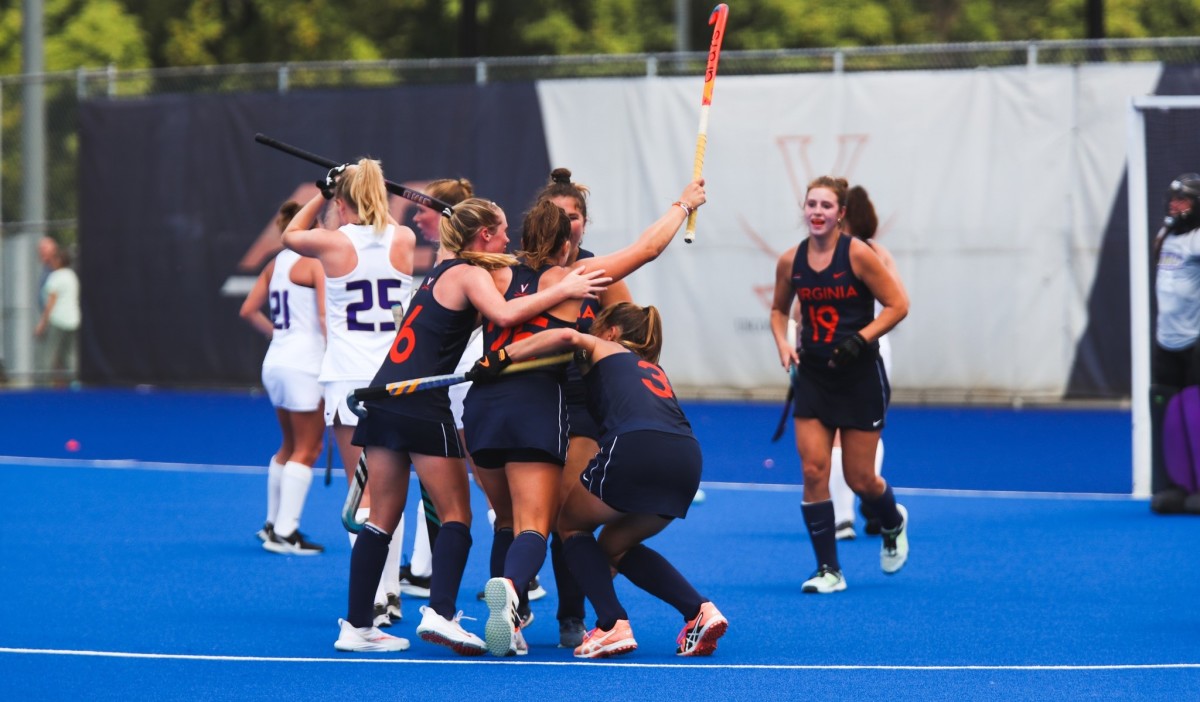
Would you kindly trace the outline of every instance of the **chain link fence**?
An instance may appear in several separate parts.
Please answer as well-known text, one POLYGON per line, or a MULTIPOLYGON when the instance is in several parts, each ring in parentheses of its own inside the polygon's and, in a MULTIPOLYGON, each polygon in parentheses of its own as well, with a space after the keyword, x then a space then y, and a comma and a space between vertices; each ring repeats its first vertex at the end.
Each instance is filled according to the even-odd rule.
MULTIPOLYGON (((11 352, 14 316, 26 323, 29 312, 17 309, 14 299, 29 299, 12 291, 14 266, 37 266, 30 241, 47 234, 74 250, 77 226, 78 107, 83 100, 107 99, 118 100, 165 94, 202 94, 354 88, 382 88, 405 85, 652 76, 700 76, 705 71, 706 52, 648 54, 288 63, 134 70, 124 71, 116 67, 27 75, 0 76, 0 231, 3 235, 0 263, 6 280, 0 288, 3 318, 0 328, 0 349, 11 352), (25 159, 25 96, 30 85, 40 86, 44 102, 44 190, 25 176, 31 171, 25 159), (32 219, 23 212, 31 198, 43 203, 44 216, 32 219)), ((1121 62, 1161 62, 1169 64, 1200 64, 1200 37, 1154 39, 1041 41, 722 52, 721 75, 760 75, 794 73, 978 69, 1005 67, 1121 62)))

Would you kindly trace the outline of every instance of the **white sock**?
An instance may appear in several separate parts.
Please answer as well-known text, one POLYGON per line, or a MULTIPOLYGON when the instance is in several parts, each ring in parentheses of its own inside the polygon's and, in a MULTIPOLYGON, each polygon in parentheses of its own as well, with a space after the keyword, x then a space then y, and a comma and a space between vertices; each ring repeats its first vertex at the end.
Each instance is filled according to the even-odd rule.
POLYGON ((388 594, 399 595, 399 573, 400 559, 403 543, 404 521, 403 515, 389 543, 387 558, 377 589, 375 603, 386 603, 388 594))
POLYGON ((835 515, 835 524, 854 521, 855 494, 850 488, 845 480, 842 457, 842 449, 835 446, 832 450, 829 487, 835 515))
POLYGON ((419 577, 430 577, 432 570, 432 560, 428 534, 428 528, 425 516, 424 501, 420 499, 417 512, 418 522, 416 526, 410 569, 413 575, 419 577))
MULTIPOLYGON (((370 509, 361 507, 356 510, 355 517, 356 523, 365 524, 369 518, 370 513, 370 509)), ((348 532, 349 541, 352 550, 355 543, 357 534, 353 532, 348 532)))
POLYGON ((284 466, 276 461, 274 455, 270 459, 268 470, 267 501, 267 513, 266 522, 273 524, 275 523, 279 506, 280 496, 280 485, 284 466))
POLYGON ((312 471, 311 467, 290 460, 283 468, 281 481, 279 506, 275 523, 276 533, 285 536, 290 536, 298 529, 303 509, 312 479, 312 471))

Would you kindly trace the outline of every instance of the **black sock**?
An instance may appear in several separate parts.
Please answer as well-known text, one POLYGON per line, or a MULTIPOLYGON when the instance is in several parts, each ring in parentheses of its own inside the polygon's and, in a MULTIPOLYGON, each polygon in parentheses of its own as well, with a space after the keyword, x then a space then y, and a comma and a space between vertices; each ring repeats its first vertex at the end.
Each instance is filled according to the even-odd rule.
POLYGON ((662 555, 642 543, 628 550, 618 564, 618 572, 627 577, 633 584, 677 609, 687 622, 699 613, 701 605, 708 600, 699 594, 686 578, 662 555))
POLYGON ((433 570, 431 579, 429 605, 435 612, 447 619, 452 619, 456 613, 456 600, 472 541, 469 528, 461 522, 447 522, 442 524, 432 555, 432 566, 433 570))
POLYGON ((876 516, 882 529, 891 530, 901 526, 902 518, 897 508, 892 488, 889 483, 883 493, 875 498, 869 498, 863 497, 863 502, 876 516))
POLYGON ((504 573, 506 560, 508 551, 514 541, 513 529, 505 527, 494 531, 489 564, 489 577, 502 577, 504 573))
POLYGON ((582 621, 585 615, 584 606, 584 595, 576 580, 570 571, 563 556, 563 546, 561 538, 556 531, 551 537, 550 548, 552 564, 558 596, 557 620, 561 621, 567 618, 576 618, 582 621))
POLYGON ((346 620, 353 626, 362 628, 374 626, 374 599, 385 564, 391 537, 373 524, 367 523, 357 537, 351 555, 349 585, 349 601, 346 620))
POLYGON ((517 535, 508 549, 503 571, 503 576, 511 580, 518 593, 524 593, 527 602, 529 582, 535 577, 545 561, 547 546, 545 537, 536 531, 526 530, 517 535))
POLYGON ((596 626, 601 629, 607 631, 612 629, 617 620, 629 618, 616 595, 608 559, 591 533, 582 533, 566 539, 563 545, 564 559, 596 612, 596 626))
POLYGON ((835 526, 835 515, 832 500, 826 500, 819 502, 802 504, 802 511, 811 539, 818 566, 824 565, 840 571, 840 564, 838 559, 835 526))

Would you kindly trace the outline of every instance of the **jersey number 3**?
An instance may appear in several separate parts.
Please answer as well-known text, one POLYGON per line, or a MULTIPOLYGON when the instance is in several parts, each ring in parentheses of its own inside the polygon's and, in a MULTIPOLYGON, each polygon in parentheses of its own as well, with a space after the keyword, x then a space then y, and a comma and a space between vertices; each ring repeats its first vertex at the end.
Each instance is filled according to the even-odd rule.
POLYGON ((674 393, 664 372, 657 366, 647 361, 639 361, 638 366, 649 372, 649 378, 643 378, 642 383, 656 396, 668 399, 674 397, 674 393))

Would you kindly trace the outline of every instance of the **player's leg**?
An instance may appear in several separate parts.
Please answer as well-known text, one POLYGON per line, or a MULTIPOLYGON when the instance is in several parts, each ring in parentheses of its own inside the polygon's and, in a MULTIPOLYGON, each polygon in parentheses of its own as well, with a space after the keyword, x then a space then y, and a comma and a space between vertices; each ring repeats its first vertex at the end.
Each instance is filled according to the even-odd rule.
POLYGON ((842 574, 837 551, 834 508, 829 491, 829 475, 834 431, 815 418, 795 418, 795 432, 797 449, 801 459, 804 484, 802 510, 816 559, 817 570, 802 586, 802 591, 808 593, 830 593, 845 589, 845 580, 842 574))
POLYGON ((906 562, 908 553, 908 521, 905 506, 897 504, 891 486, 875 472, 875 457, 879 442, 879 431, 868 431, 844 429, 842 433, 843 454, 847 480, 852 488, 862 497, 865 506, 879 519, 883 541, 881 548, 881 566, 885 573, 891 574, 899 571, 906 562))

